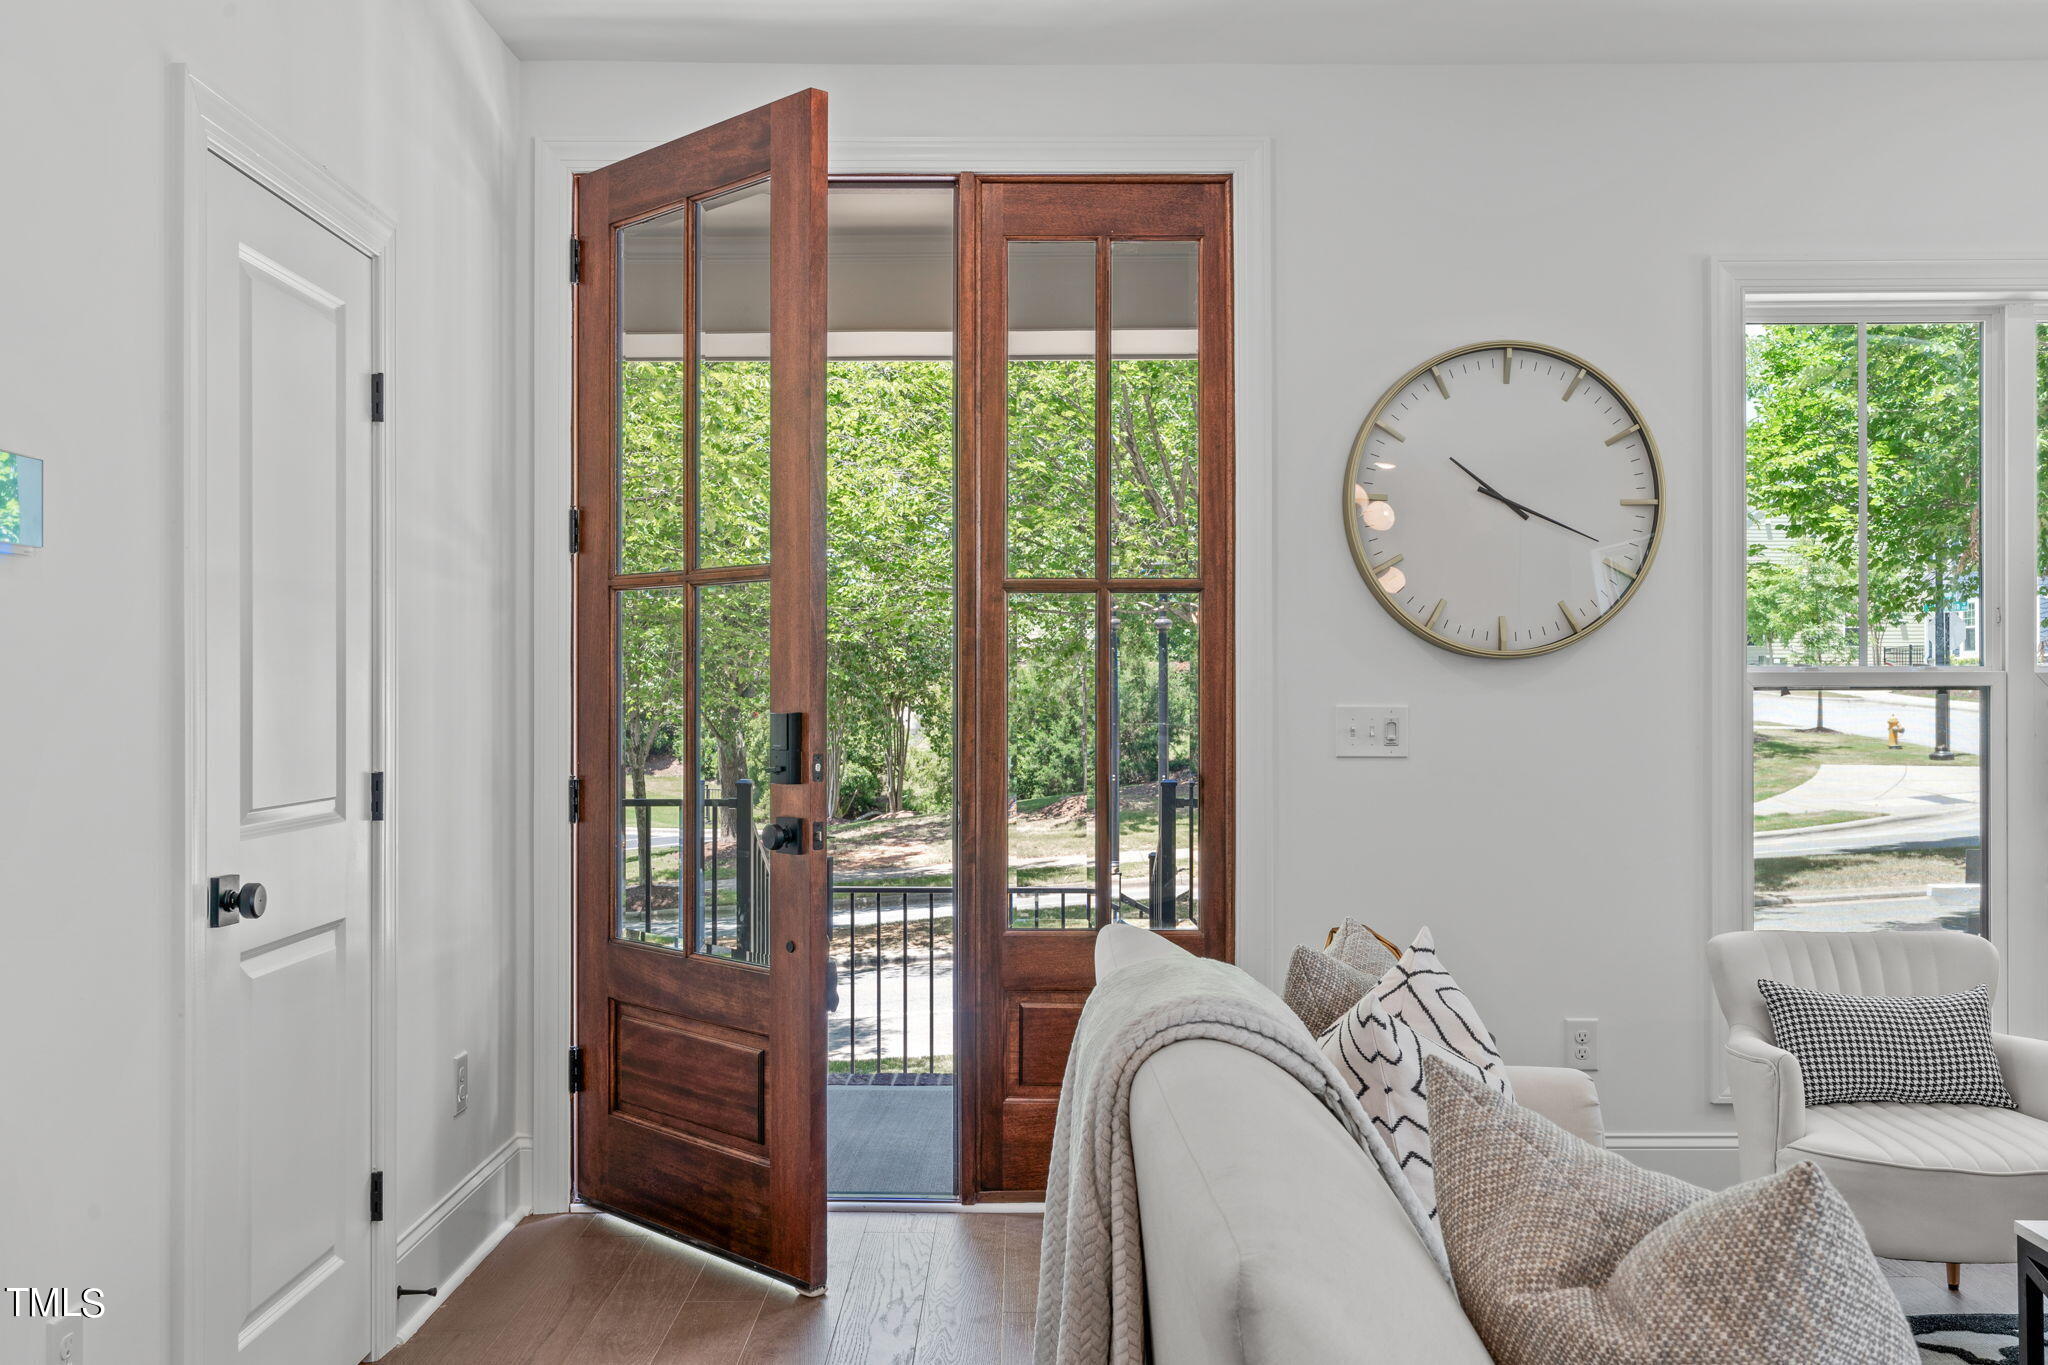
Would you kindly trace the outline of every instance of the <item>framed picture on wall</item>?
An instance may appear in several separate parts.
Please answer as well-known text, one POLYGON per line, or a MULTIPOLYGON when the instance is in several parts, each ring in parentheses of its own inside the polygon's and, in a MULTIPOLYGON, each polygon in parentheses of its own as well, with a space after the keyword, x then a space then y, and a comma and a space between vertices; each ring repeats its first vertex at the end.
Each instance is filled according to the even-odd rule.
POLYGON ((43 546, 43 460, 0 450, 0 554, 19 554, 32 553, 43 546))

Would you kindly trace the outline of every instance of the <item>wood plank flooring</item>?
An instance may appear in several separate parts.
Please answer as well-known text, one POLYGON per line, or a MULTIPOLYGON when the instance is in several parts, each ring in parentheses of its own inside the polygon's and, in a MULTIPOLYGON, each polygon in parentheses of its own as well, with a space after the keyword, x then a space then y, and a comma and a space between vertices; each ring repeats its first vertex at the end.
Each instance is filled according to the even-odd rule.
POLYGON ((836 1212, 828 1217, 829 1294, 813 1299, 691 1248, 613 1218, 577 1213, 527 1219, 513 1231, 404 1345, 384 1359, 394 1365, 851 1365, 892 1361, 910 1365, 1022 1365, 1030 1360, 1041 1219, 1032 1213, 836 1212))
MULTIPOLYGON (((862 1365, 877 1361, 911 1365, 1025 1365, 1031 1358, 1041 1219, 1035 1214, 908 1212, 833 1212, 829 1221, 830 1294, 811 1299, 704 1253, 612 1218, 582 1213, 527 1219, 500 1245, 427 1321, 415 1338, 385 1359, 395 1365, 862 1365)), ((1886 1260, 1882 1266, 1906 1313, 2014 1313, 2018 1295, 2013 1265, 1966 1265, 1961 1293, 1949 1293, 1940 1264, 1886 1260)))

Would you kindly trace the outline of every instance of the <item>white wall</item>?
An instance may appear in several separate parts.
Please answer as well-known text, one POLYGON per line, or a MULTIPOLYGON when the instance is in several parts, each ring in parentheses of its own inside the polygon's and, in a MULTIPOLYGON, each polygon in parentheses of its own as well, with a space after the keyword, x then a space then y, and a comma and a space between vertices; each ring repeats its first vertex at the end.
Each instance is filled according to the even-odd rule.
MULTIPOLYGON (((49 548, 37 558, 0 560, 0 1002, 9 1073, 0 1113, 0 1284, 102 1286, 108 1312, 86 1332, 92 1360, 151 1362, 169 1359, 173 1099, 177 1082, 182 853, 175 220, 177 125, 170 65, 178 60, 397 218, 402 252, 393 416, 398 419, 400 720, 407 779, 393 795, 401 841, 400 1148, 387 1213, 403 1231, 518 1132, 513 1048, 515 999, 508 749, 512 711, 508 302, 518 65, 464 0, 104 0, 93 4, 11 5, 0 25, 0 184, 0 446, 47 459, 49 548), (471 1052, 470 1113, 450 1118, 449 1057, 471 1052)), ((41 1360, 41 1327, 12 1320, 0 1299, 0 1360, 41 1360)))
MULTIPOLYGON (((2048 188, 2031 170, 2048 116, 2048 71, 2041 64, 1432 68, 1021 68, 687 66, 650 63, 528 63, 523 84, 529 130, 538 136, 661 140, 810 84, 828 91, 837 136, 1260 134, 1274 138, 1279 695, 1278 896, 1244 887, 1240 956, 1263 972, 1348 912, 1395 932, 1427 921, 1514 1057, 1558 1061, 1565 1015, 1601 1018, 1607 1120, 1642 1159, 1703 1178, 1732 1176, 1728 1112, 1707 1102, 1709 992, 1700 946, 1707 930, 1705 422, 1705 263, 1710 256, 2039 254, 2048 188), (1606 367, 1646 412, 1667 461, 1667 534, 1656 568, 1620 623, 1557 655, 1490 665, 1429 648, 1384 616, 1355 572, 1337 523, 1340 473, 1356 425, 1382 388, 1418 360, 1457 343, 1503 336, 1552 342, 1606 367), (1355 700, 1410 703, 1415 755, 1403 763, 1344 763, 1329 757, 1330 707, 1355 700)), ((2041 888, 2025 887, 2014 911, 2015 978, 2041 969, 2041 888)))

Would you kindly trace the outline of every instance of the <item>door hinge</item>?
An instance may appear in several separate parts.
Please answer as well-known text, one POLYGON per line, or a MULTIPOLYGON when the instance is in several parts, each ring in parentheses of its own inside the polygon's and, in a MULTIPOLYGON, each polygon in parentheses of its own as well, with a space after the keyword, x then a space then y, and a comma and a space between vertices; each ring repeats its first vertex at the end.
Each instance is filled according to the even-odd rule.
POLYGON ((571 1093, 580 1093, 585 1089, 583 1049, 579 1044, 569 1049, 569 1089, 571 1093))
POLYGON ((572 777, 569 781, 569 819, 571 823, 580 823, 582 816, 582 785, 580 777, 572 777))
POLYGON ((376 371, 370 378, 370 420, 374 423, 382 423, 385 419, 385 373, 376 371))
POLYGON ((581 520, 580 507, 571 507, 569 511, 569 545, 570 553, 575 554, 580 553, 581 543, 581 520))
POLYGON ((570 244, 570 282, 575 285, 580 283, 582 260, 582 243, 580 237, 572 237, 570 244))
POLYGON ((370 1222, 381 1222, 384 1218, 384 1205, 383 1172, 379 1170, 373 1170, 370 1175, 370 1222))
POLYGON ((370 773, 370 794, 369 817, 370 821, 383 821, 385 817, 385 774, 381 771, 370 773))

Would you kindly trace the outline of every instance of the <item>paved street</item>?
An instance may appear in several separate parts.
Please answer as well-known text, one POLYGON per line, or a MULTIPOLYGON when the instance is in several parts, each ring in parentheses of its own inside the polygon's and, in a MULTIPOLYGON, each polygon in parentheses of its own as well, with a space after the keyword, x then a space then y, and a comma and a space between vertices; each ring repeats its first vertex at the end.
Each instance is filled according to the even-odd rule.
MULTIPOLYGON (((1828 728, 1862 736, 1885 738, 1887 721, 1895 714, 1905 726, 1904 745, 1924 752, 1932 745, 1934 734, 1934 698, 1883 692, 1853 696, 1829 692, 1823 699, 1824 721, 1828 728)), ((1804 729, 1814 724, 1815 698, 1811 690, 1782 696, 1775 690, 1760 690, 1753 693, 1754 717, 1759 722, 1804 729)), ((1954 693, 1951 697, 1951 749, 1958 753, 1981 753, 1979 711, 1974 694, 1954 693)))

